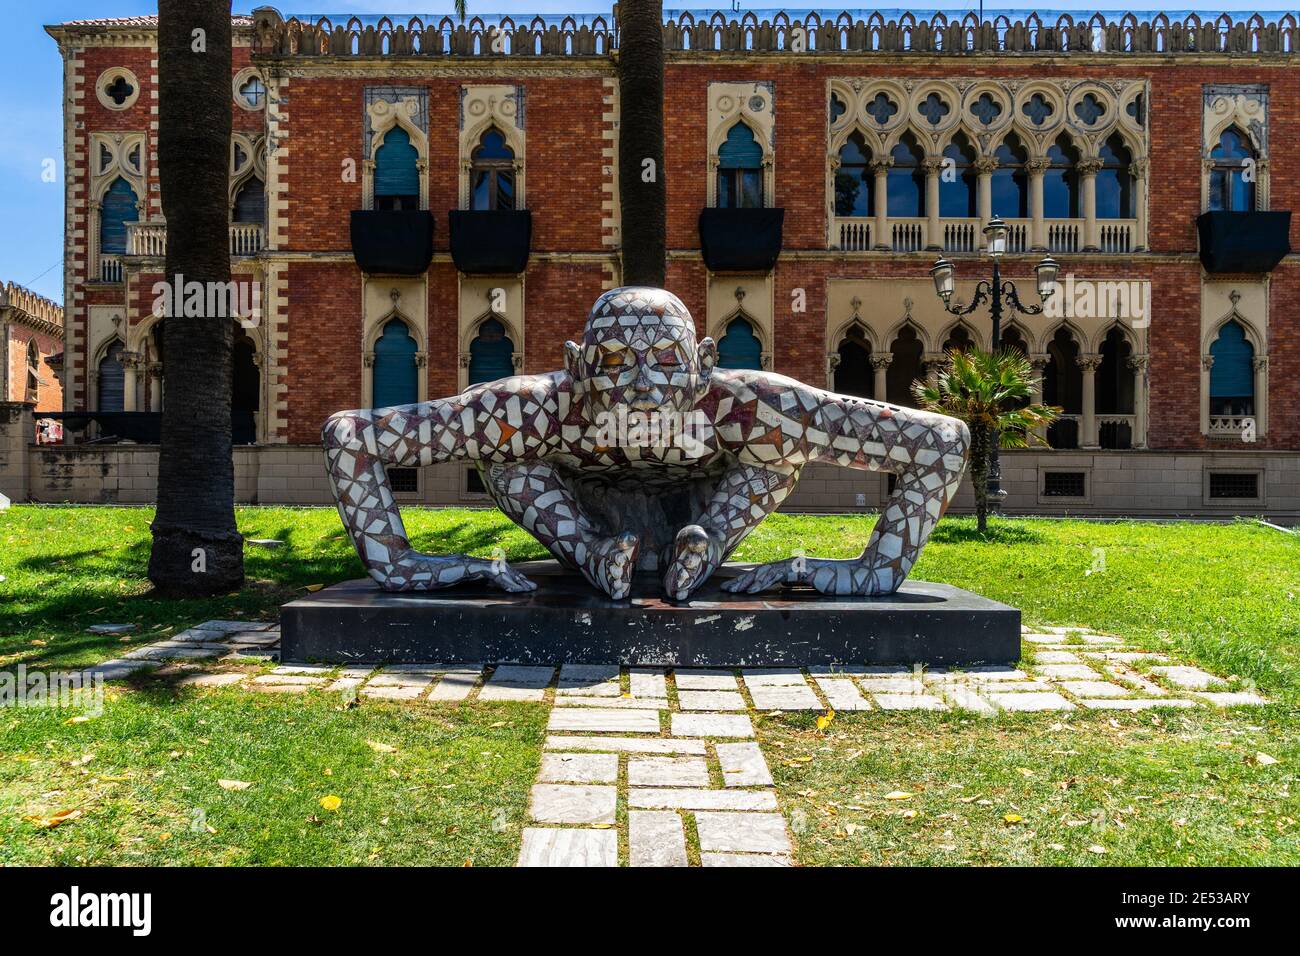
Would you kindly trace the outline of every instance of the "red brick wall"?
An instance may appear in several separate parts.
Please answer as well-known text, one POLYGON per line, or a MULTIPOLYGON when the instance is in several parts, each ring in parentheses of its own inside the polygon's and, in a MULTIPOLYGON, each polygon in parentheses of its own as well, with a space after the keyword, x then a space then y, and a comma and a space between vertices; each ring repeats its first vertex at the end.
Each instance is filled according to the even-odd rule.
POLYGON ((287 270, 287 298, 289 322, 287 357, 289 392, 288 441, 292 443, 317 442, 324 419, 336 411, 358 407, 362 389, 362 344, 361 277, 355 265, 331 263, 292 263, 287 270))
POLYGON ((62 389, 59 381, 45 361, 48 356, 64 351, 60 340, 15 322, 10 322, 8 326, 9 332, 8 350, 5 359, 8 363, 9 371, 8 377, 9 391, 6 400, 16 402, 27 401, 28 361, 29 342, 35 340, 38 351, 38 361, 37 370, 39 383, 36 398, 36 410, 41 411, 58 411, 63 407, 62 389))

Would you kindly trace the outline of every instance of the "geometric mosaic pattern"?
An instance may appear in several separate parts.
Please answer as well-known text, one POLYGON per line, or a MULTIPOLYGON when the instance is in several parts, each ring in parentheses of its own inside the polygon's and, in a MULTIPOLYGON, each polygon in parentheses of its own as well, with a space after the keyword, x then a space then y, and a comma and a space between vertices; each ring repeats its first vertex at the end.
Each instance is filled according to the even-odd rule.
POLYGON ((862 556, 849 560, 794 558, 760 566, 727 583, 728 591, 754 593, 798 582, 828 594, 887 595, 900 587, 960 483, 970 440, 965 424, 945 416, 824 391, 771 372, 716 369, 716 347, 709 337, 697 342, 694 321, 679 299, 664 290, 636 287, 611 290, 599 297, 587 319, 581 344, 566 342, 564 371, 514 377, 474 386, 457 396, 409 406, 341 412, 328 419, 322 431, 327 467, 342 519, 368 572, 385 590, 440 589, 467 580, 486 580, 508 591, 530 591, 535 585, 503 561, 421 554, 410 547, 385 469, 456 461, 477 464, 496 505, 565 563, 615 600, 627 597, 635 569, 658 571, 670 599, 685 600, 793 489, 803 466, 813 461, 895 474, 895 488, 862 556))

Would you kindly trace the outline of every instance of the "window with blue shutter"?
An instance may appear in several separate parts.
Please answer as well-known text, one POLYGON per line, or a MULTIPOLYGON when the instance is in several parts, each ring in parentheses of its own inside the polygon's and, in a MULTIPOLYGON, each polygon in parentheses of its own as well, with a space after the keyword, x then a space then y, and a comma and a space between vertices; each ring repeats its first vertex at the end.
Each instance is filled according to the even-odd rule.
POLYGON ((114 341, 106 351, 98 366, 97 386, 98 392, 98 406, 96 410, 106 412, 124 410, 124 368, 119 359, 124 347, 120 341, 114 341))
POLYGON ((1254 415, 1254 389, 1253 348, 1246 338, 1244 330, 1238 322, 1230 321, 1223 326, 1210 349, 1213 362, 1210 372, 1210 413, 1214 415, 1254 415))
POLYGON ((385 136, 383 143, 375 153, 374 196, 376 209, 399 209, 414 210, 419 208, 420 186, 417 162, 418 153, 406 131, 400 127, 393 127, 385 136))
POLYGON ((717 207, 722 208, 760 208, 764 206, 763 193, 763 156, 762 149, 749 126, 741 121, 731 127, 725 140, 719 148, 717 207))
POLYGON ((752 325, 744 318, 736 318, 727 325, 726 332, 718 343, 718 363, 721 368, 738 369, 761 370, 761 343, 754 333, 752 325))
POLYGON ((100 238, 100 252, 109 255, 121 255, 126 253, 126 239, 127 223, 138 222, 137 195, 125 179, 118 177, 110 186, 103 197, 101 205, 100 238))
POLYGON ((401 319, 393 319, 386 324, 374 347, 372 407, 380 408, 413 404, 418 401, 418 383, 415 356, 418 345, 401 319))
POLYGON ((235 198, 233 222, 242 223, 263 223, 265 218, 265 191, 263 182, 258 177, 251 177, 240 189, 235 198))
POLYGON ((480 325, 478 333, 470 346, 471 359, 468 371, 468 385, 494 381, 514 375, 513 358, 514 344, 506 334, 504 326, 497 319, 488 318, 480 325))

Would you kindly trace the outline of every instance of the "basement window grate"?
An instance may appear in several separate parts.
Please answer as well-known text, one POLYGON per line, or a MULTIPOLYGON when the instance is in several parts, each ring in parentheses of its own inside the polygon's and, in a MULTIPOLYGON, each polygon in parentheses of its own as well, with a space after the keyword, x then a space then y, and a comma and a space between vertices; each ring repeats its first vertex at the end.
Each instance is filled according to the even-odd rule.
POLYGON ((1086 480, 1084 472, 1049 472, 1044 475, 1043 497, 1058 497, 1081 498, 1086 497, 1086 480))
POLYGON ((389 468, 387 472, 392 489, 394 493, 411 494, 418 492, 418 470, 414 468, 389 468))
POLYGON ((1250 499, 1255 500, 1259 499, 1258 473, 1219 473, 1211 472, 1209 476, 1209 498, 1214 499, 1250 499))

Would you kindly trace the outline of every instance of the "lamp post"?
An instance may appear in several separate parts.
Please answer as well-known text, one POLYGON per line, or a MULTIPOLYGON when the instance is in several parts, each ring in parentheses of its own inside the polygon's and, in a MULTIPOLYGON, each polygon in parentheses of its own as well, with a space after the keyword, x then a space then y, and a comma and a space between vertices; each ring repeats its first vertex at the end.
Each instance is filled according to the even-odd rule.
MULTIPOLYGON (((977 284, 971 303, 966 306, 950 304, 955 288, 954 263, 941 256, 930 270, 937 294, 942 300, 946 311, 957 316, 970 315, 988 299, 992 322, 991 337, 991 351, 997 353, 1001 344, 1001 323, 1004 297, 1011 309, 1026 315, 1042 314, 1044 305, 1027 306, 1020 301, 1015 284, 1011 280, 1002 281, 1000 270, 1000 259, 1006 252, 1009 229, 1005 222, 995 215, 982 230, 986 240, 986 251, 992 262, 992 277, 977 284)), ((1037 292, 1043 304, 1053 293, 1060 265, 1047 255, 1035 268, 1037 292)), ((995 437, 991 445, 989 468, 989 496, 996 510, 1005 494, 1000 483, 999 443, 995 437)))

